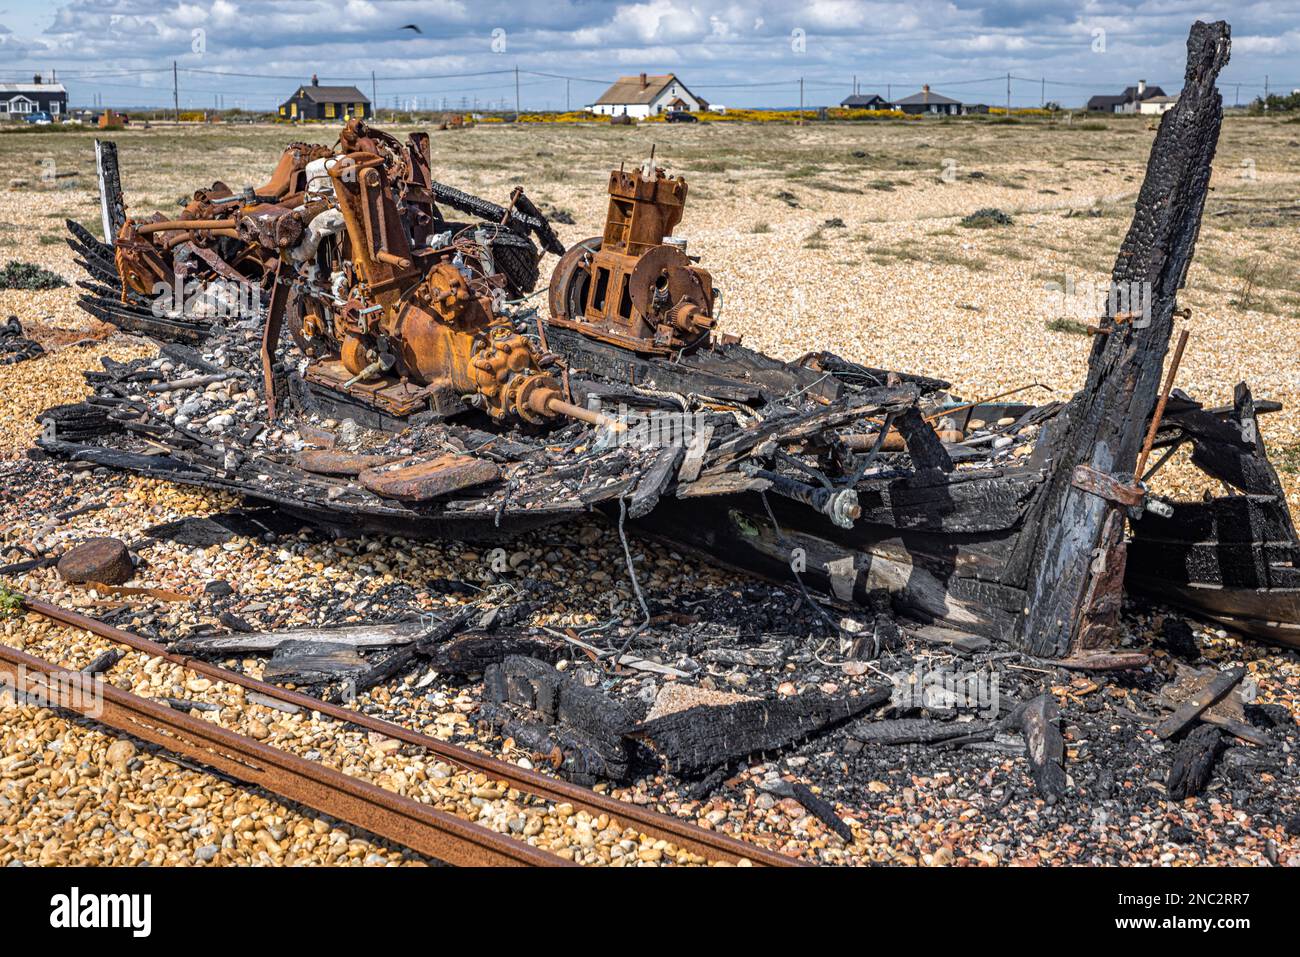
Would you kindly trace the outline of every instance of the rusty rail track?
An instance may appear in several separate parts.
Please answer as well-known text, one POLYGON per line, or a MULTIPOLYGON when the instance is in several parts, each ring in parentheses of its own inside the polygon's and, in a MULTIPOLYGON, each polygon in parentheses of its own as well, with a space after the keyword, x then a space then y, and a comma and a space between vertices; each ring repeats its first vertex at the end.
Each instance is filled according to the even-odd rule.
MULTIPOLYGON (((605 814, 622 824, 712 860, 736 863, 742 860, 764 866, 798 866, 801 862, 771 850, 726 835, 705 830, 688 821, 642 807, 434 738, 406 727, 298 692, 286 689, 188 656, 174 654, 158 643, 62 607, 31 598, 23 598, 23 608, 66 626, 86 631, 217 680, 239 686, 265 696, 423 748, 447 762, 466 770, 481 772, 516 789, 554 803, 568 803, 595 816, 605 814)), ((205 729, 214 729, 212 725, 140 698, 153 708, 154 720, 181 716, 205 729)), ((224 732, 266 750, 312 764, 229 731, 224 732)), ((0 644, 0 659, 14 663, 13 655, 28 656, 0 644)), ((496 838, 527 847, 519 840, 481 829, 496 838)), ((340 774, 346 782, 357 784, 356 780, 340 774)), ((310 801, 296 798, 306 805, 319 808, 310 801)), ((337 811, 325 811, 351 821, 337 811)), ((471 826, 469 822, 456 818, 460 825, 471 826)), ((202 754, 195 759, 210 763, 202 754)), ((375 788, 391 798, 394 794, 375 788)), ((245 777, 231 769, 232 776, 245 777)), ((456 863, 438 854, 430 855, 456 863)))
POLYGON ((289 799, 358 826, 428 856, 451 864, 481 866, 556 866, 570 863, 558 855, 319 764, 118 688, 95 678, 0 644, 0 681, 23 693, 37 695, 44 704, 77 712, 91 719, 289 799))

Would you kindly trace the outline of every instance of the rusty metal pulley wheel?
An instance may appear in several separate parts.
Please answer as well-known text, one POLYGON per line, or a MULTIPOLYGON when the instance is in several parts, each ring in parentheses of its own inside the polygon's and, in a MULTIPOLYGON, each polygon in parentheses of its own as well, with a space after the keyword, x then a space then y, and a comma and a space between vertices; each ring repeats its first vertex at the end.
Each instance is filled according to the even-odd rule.
POLYGON ((665 297, 668 309, 686 300, 702 307, 707 302, 702 284, 690 267, 690 262, 680 250, 668 245, 661 245, 650 250, 641 256, 629 280, 628 289, 633 305, 643 317, 656 313, 655 302, 656 295, 661 294, 665 297))
POLYGON ((585 264, 602 246, 602 237, 592 237, 572 246, 560 259, 553 272, 548 291, 548 303, 551 317, 561 319, 580 319, 585 310, 587 292, 590 281, 590 266, 585 264))

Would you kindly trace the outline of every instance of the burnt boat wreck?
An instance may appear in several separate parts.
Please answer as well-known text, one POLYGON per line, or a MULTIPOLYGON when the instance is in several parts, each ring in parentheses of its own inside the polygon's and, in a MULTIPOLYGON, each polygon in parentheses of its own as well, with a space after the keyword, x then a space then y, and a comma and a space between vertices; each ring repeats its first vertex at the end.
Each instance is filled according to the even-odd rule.
POLYGON ((47 410, 39 446, 45 453, 252 497, 331 528, 472 539, 507 536, 595 510, 725 563, 821 591, 831 603, 875 605, 887 597, 895 612, 956 639, 972 634, 1083 667, 1126 667, 1142 656, 1114 651, 1124 589, 1142 592, 1260 638, 1300 645, 1300 543, 1256 418, 1278 408, 1238 384, 1231 406, 1209 407, 1172 387, 1181 347, 1163 374, 1180 311, 1177 302, 1195 247, 1223 112, 1214 81, 1230 55, 1227 24, 1194 25, 1182 95, 1162 119, 1113 281, 1150 287, 1150 314, 1111 310, 1098 320, 1085 383, 1069 402, 963 401, 939 378, 869 368, 823 351, 786 363, 751 350, 717 330, 725 293, 674 229, 684 216, 688 185, 653 162, 611 172, 604 233, 565 250, 521 188, 501 207, 433 180, 426 135, 400 140, 353 119, 334 146, 290 145, 265 186, 236 191, 221 183, 197 191, 179 218, 128 218, 111 143, 98 145, 105 244, 74 222, 70 242, 88 274, 81 305, 94 316, 161 344, 157 359, 112 363, 87 376, 93 392, 83 403, 47 410), (1195 502, 1159 499, 1145 483, 1183 445, 1197 467, 1233 491, 1195 502), (534 307, 544 252, 557 254, 544 317, 534 307))

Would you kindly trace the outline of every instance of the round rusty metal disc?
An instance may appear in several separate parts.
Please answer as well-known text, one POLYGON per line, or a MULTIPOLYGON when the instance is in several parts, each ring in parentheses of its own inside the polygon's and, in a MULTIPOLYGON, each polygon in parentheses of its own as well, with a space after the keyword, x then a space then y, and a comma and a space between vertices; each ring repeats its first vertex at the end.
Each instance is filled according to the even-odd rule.
POLYGON ((698 278, 690 269, 690 261, 681 251, 672 246, 662 245, 648 251, 640 258, 629 280, 629 292, 634 306, 642 316, 649 315, 652 310, 655 287, 661 282, 666 282, 670 304, 675 305, 685 300, 704 305, 703 289, 698 278))
POLYGON ((560 259, 553 271, 548 290, 548 304, 551 317, 564 319, 581 317, 582 306, 575 296, 590 270, 581 263, 586 256, 599 250, 602 244, 602 237, 593 237, 572 246, 560 259))

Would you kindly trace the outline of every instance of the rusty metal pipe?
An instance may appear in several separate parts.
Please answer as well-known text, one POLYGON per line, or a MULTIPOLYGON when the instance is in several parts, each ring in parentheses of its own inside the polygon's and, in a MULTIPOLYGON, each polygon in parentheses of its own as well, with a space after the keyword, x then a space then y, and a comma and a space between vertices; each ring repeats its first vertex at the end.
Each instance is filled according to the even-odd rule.
POLYGON ((238 225, 234 219, 210 219, 208 220, 177 220, 143 223, 135 225, 135 230, 138 235, 146 235, 158 232, 177 230, 235 229, 238 225))
POLYGON ((1144 473, 1147 462, 1162 420, 1167 403, 1189 336, 1188 330, 1182 329, 1166 378, 1163 390, 1153 414, 1134 472, 1139 479, 1144 473))
POLYGON ((551 414, 564 415, 596 426, 605 427, 617 432, 626 431, 626 424, 620 420, 566 401, 553 393, 551 398, 544 399, 544 410, 551 414))

